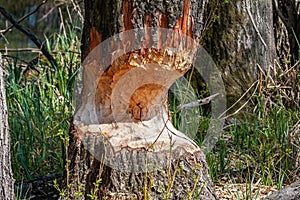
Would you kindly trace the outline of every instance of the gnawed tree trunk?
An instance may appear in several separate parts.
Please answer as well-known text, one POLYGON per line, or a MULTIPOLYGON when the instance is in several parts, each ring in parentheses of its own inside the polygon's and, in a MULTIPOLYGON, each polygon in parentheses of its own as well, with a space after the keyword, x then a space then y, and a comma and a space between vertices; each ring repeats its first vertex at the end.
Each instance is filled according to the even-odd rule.
MULTIPOLYGON (((258 0, 242 0, 216 1, 210 1, 210 6, 215 9, 217 2, 221 2, 215 15, 217 16, 216 21, 205 36, 204 43, 204 47, 210 54, 215 61, 217 66, 222 72, 224 82, 228 99, 228 108, 232 105, 249 89, 254 82, 258 80, 259 74, 261 70, 265 73, 269 73, 268 70, 269 66, 272 65, 276 56, 276 52, 273 27, 273 13, 272 0, 266 0, 262 1, 258 0)), ((244 100, 239 102, 231 112, 235 110, 245 103, 245 101, 249 96, 248 94, 244 100)))
POLYGON ((1 184, 0 191, 0 199, 6 200, 10 200, 14 199, 14 181, 11 167, 10 140, 10 136, 8 122, 8 118, 6 100, 5 88, 4 79, 4 68, 1 55, 0 53, 0 106, 1 110, 0 115, 0 186, 1 184))
POLYGON ((68 189, 66 196, 72 199, 93 198, 93 194, 102 199, 216 199, 208 173, 208 169, 203 152, 195 143, 182 133, 176 130, 171 123, 168 111, 167 96, 168 89, 176 79, 183 75, 191 66, 198 40, 203 30, 203 15, 206 1, 195 1, 191 0, 179 1, 108 0, 98 0, 94 1, 85 1, 85 19, 82 52, 84 63, 82 86, 79 82, 80 94, 71 132, 71 138, 68 158, 70 161, 66 181, 68 189), (128 31, 123 34, 113 37, 113 35, 124 31, 128 31), (169 30, 159 28, 171 28, 169 30))

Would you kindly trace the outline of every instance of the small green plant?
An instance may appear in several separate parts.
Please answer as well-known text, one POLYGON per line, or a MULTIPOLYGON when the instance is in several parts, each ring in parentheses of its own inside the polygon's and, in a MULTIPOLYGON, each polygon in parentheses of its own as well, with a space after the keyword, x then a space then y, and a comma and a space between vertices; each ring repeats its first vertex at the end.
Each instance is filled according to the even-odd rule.
POLYGON ((104 168, 104 164, 102 161, 100 167, 98 175, 98 177, 94 183, 93 182, 94 186, 94 187, 87 196, 91 198, 92 200, 96 200, 100 199, 98 198, 99 196, 100 188, 102 181, 102 176, 104 168))
POLYGON ((53 181, 53 187, 59 192, 59 196, 63 197, 67 196, 65 194, 65 191, 60 188, 60 184, 56 181, 58 180, 56 179, 54 180, 53 181))
POLYGON ((89 197, 93 200, 98 200, 98 194, 100 187, 101 181, 102 181, 101 177, 99 177, 94 184, 94 189, 91 189, 91 190, 90 194, 86 195, 89 197))

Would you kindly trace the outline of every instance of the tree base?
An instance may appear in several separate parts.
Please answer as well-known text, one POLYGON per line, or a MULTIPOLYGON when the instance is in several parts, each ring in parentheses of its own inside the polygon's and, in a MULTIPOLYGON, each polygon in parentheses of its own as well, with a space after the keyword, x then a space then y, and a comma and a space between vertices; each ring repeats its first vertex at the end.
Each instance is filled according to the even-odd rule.
POLYGON ((74 127, 71 133, 71 139, 69 153, 70 165, 65 182, 68 186, 65 196, 71 199, 92 199, 93 195, 101 199, 210 199, 216 199, 210 178, 208 174, 208 169, 203 152, 199 149, 193 152, 189 152, 180 146, 169 146, 169 151, 155 151, 144 148, 136 148, 124 147, 117 151, 113 151, 108 148, 109 141, 103 137, 103 140, 90 140, 89 144, 82 136, 82 132, 74 127), (87 144, 90 148, 93 144, 96 148, 94 150, 101 150, 98 155, 88 150, 87 144))

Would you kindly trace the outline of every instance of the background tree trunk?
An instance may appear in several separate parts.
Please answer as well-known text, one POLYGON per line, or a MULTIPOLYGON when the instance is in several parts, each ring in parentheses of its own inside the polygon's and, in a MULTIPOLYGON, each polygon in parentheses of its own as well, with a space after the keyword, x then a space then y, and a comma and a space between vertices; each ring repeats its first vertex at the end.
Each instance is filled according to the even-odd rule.
POLYGON ((10 136, 8 122, 7 108, 6 101, 5 87, 4 80, 4 68, 1 55, 0 53, 0 106, 1 110, 0 115, 0 166, 0 199, 7 200, 13 200, 15 195, 14 194, 14 181, 11 167, 10 140, 10 136))
POLYGON ((297 0, 273 0, 274 14, 274 18, 276 34, 276 40, 278 55, 284 54, 292 56, 287 58, 282 62, 292 61, 292 63, 297 62, 300 58, 300 43, 299 45, 300 39, 300 2, 297 0), (286 52, 282 52, 283 49, 286 52))
MULTIPOLYGON (((72 199, 92 198, 96 196, 102 199, 142 199, 146 198, 157 199, 216 199, 203 152, 195 143, 174 128, 169 120, 167 100, 167 94, 168 90, 155 82, 144 84, 134 90, 126 105, 121 104, 127 100, 124 95, 131 92, 132 86, 140 80, 153 80, 165 82, 165 86, 169 86, 190 68, 190 60, 177 49, 186 48, 191 44, 188 39, 180 40, 177 33, 188 35, 198 41, 204 28, 203 23, 204 9, 207 1, 179 0, 170 1, 166 0, 147 1, 139 0, 97 0, 93 1, 85 1, 85 19, 82 43, 82 58, 88 60, 84 68, 83 88, 73 122, 68 159, 71 160, 67 171, 66 184, 68 191, 66 196, 72 199), (102 70, 102 74, 98 76, 99 66, 97 59, 105 51, 96 48, 100 43, 113 35, 134 28, 144 28, 146 35, 137 43, 142 43, 142 48, 122 54, 114 61, 112 52, 112 58, 102 57, 109 60, 109 68, 102 70), (121 108, 117 112, 129 113, 130 118, 118 119, 113 115, 113 101, 120 101, 121 108), (157 29, 148 34, 146 27, 157 27, 174 29, 174 31, 162 39, 157 29), (169 42, 176 52, 163 51, 159 46, 169 42), (124 77, 135 70, 139 72, 136 76, 124 81, 124 77), (149 44, 155 40, 157 35, 157 48, 148 48, 149 44), (158 68, 148 68, 150 63, 163 64, 158 68), (160 105, 158 112, 153 112, 156 105, 160 105), (175 61, 170 58, 177 52, 175 61), (168 66, 167 73, 162 66, 168 66), (144 65, 148 73, 142 70, 144 65), (93 86, 97 88, 94 92, 93 86), (117 86, 122 88, 117 90, 117 86)), ((112 42, 108 45, 107 49, 115 47, 116 43, 112 42)), ((132 35, 126 35, 122 37, 134 37, 136 33, 132 31, 132 35)), ((127 43, 122 45, 133 45, 127 43)))
POLYGON ((285 187, 280 190, 273 193, 264 200, 298 200, 300 197, 300 182, 299 180, 285 187))
MULTIPOLYGON (((210 54, 215 61, 217 66, 221 70, 226 90, 228 107, 234 104, 250 87, 254 82, 258 80, 258 76, 261 70, 265 73, 268 73, 269 66, 273 64, 276 54, 273 26, 273 13, 272 0, 259 1, 241 0, 231 0, 229 1, 210 1, 211 9, 217 9, 216 15, 217 17, 215 22, 204 37, 204 47, 210 54), (218 6, 217 2, 221 2, 218 6)), ((246 101, 242 101, 238 104, 237 104, 234 110, 240 107, 246 101)))

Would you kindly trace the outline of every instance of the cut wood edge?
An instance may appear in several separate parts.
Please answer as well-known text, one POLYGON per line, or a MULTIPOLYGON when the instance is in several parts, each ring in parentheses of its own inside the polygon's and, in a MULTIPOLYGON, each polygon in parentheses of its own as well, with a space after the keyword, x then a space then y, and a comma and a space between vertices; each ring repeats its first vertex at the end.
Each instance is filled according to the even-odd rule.
POLYGON ((168 163, 170 158, 176 155, 175 157, 182 156, 186 154, 193 154, 196 152, 202 152, 201 148, 191 139, 183 133, 175 129, 171 122, 166 118, 162 119, 158 116, 146 121, 136 122, 124 122, 109 124, 96 124, 84 125, 75 120, 73 123, 76 130, 76 136, 80 139, 83 144, 85 149, 98 160, 103 162, 113 168, 121 171, 125 169, 125 171, 133 169, 132 166, 140 166, 138 171, 148 171, 158 167, 164 168, 168 163), (123 149, 128 150, 130 154, 135 150, 139 152, 137 159, 125 167, 120 167, 119 164, 118 157, 123 149), (165 160, 155 160, 160 156, 156 156, 156 154, 164 154, 165 160))

